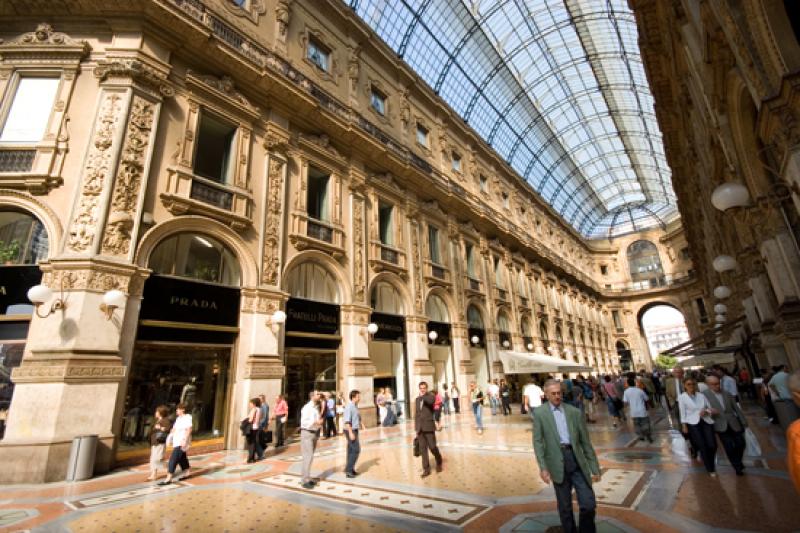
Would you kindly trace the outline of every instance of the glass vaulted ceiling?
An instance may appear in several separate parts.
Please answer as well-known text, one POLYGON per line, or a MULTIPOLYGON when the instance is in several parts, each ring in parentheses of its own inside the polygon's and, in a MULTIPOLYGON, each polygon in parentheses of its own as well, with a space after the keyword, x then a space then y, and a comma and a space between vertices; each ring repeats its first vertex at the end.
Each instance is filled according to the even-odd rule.
POLYGON ((541 195, 586 238, 614 236, 662 225, 678 216, 670 175, 637 42, 637 27, 626 0, 347 0, 348 5, 541 195))

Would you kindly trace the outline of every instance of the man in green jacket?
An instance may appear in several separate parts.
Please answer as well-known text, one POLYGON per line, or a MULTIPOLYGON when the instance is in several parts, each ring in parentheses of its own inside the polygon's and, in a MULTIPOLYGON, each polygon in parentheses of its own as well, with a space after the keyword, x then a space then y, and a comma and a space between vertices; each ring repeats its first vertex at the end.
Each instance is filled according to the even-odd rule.
POLYGON ((595 514, 596 502, 591 483, 600 479, 600 467, 590 440, 585 420, 580 411, 573 406, 562 403, 562 393, 560 383, 555 380, 548 380, 543 387, 547 402, 534 410, 534 425, 533 442, 542 480, 548 484, 553 481, 562 528, 565 533, 582 532, 595 532, 595 514), (579 529, 576 529, 572 508, 572 490, 574 486, 579 506, 579 529))

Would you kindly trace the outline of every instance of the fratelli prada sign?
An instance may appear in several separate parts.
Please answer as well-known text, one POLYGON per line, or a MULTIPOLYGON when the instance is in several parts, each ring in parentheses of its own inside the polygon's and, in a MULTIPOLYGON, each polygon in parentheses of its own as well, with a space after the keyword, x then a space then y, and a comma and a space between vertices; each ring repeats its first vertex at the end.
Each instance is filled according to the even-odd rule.
POLYGON ((286 308, 287 319, 286 324, 287 332, 293 331, 298 332, 324 334, 335 334, 339 331, 340 310, 338 305, 324 303, 296 298, 291 298, 287 301, 286 308))
POLYGON ((197 282, 153 274, 145 283, 140 319, 230 326, 238 326, 240 290, 235 288, 197 282))

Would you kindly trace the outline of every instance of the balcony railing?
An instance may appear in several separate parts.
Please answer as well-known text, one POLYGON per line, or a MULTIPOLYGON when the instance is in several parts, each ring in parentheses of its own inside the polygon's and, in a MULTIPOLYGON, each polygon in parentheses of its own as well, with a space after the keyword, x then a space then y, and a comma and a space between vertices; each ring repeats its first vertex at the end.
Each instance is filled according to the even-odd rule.
POLYGON ((224 210, 231 210, 233 202, 233 193, 223 189, 197 180, 193 180, 191 185, 190 198, 204 202, 224 210))
POLYGON ((399 264, 399 255, 397 251, 393 249, 386 246, 381 246, 381 253, 380 251, 381 260, 390 263, 395 264, 399 264))
POLYGON ((506 289, 501 289, 503 288, 496 287, 495 290, 495 295, 497 299, 502 300, 507 300, 508 298, 508 293, 506 289))
POLYGON ((2 149, 0 152, 0 173, 20 173, 29 172, 33 169, 33 164, 36 153, 36 149, 2 149))
POLYGON ((668 274, 642 281, 611 284, 605 284, 605 292, 629 292, 646 291, 666 288, 690 282, 696 279, 693 271, 687 271, 678 273, 668 274))
POLYGON ((333 229, 314 220, 309 219, 307 222, 307 236, 322 241, 329 243, 333 243, 333 229))
POLYGON ((240 231, 251 225, 251 206, 252 202, 250 193, 238 187, 219 183, 197 176, 182 168, 173 167, 168 169, 168 176, 166 190, 161 195, 162 201, 169 211, 176 215, 189 213, 205 215, 216 219, 240 231))
POLYGON ((431 267, 431 273, 432 277, 437 278, 442 280, 446 279, 446 271, 444 267, 438 265, 432 264, 431 267))
POLYGON ((307 213, 293 210, 290 220, 289 240, 298 250, 315 249, 330 253, 337 258, 344 255, 344 236, 341 226, 328 221, 324 221, 309 217, 307 213))

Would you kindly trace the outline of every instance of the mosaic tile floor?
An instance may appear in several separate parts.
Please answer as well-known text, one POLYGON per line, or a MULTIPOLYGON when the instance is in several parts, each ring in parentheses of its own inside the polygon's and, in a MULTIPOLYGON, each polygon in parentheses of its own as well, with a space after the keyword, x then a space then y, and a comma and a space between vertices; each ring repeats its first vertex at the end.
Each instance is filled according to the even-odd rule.
MULTIPOLYGON (((353 480, 343 476, 345 443, 341 438, 320 442, 312 469, 320 484, 310 491, 300 487, 300 448, 295 444, 261 462, 247 465, 243 451, 223 451, 192 458, 193 476, 164 488, 145 481, 146 467, 127 468, 84 482, 0 487, 0 532, 191 531, 272 531, 285 532, 393 531, 432 532, 467 531, 537 532, 559 525, 552 488, 541 481, 533 455, 530 420, 522 415, 492 416, 486 411, 484 435, 478 435, 468 414, 450 416, 438 437, 444 457, 444 472, 422 479, 420 461, 412 456, 410 427, 376 428, 362 432, 362 452, 357 468, 361 475, 353 480)), ((779 532, 800 531, 800 497, 795 496, 784 465, 785 444, 779 429, 766 423, 757 407, 747 408, 752 427, 761 441, 763 456, 746 458, 747 476, 736 478, 721 450, 718 459, 719 478, 711 478, 687 456, 680 434, 671 429, 662 409, 652 411, 656 431, 654 444, 638 442, 629 425, 614 429, 605 417, 589 428, 604 474, 594 488, 598 500, 597 531, 604 532, 657 531, 661 532, 760 531, 779 532)))

